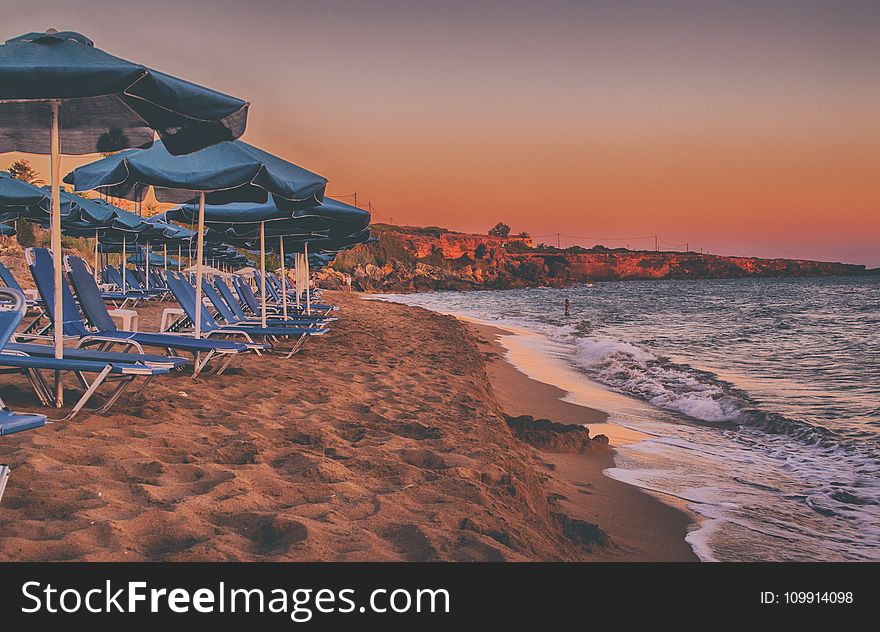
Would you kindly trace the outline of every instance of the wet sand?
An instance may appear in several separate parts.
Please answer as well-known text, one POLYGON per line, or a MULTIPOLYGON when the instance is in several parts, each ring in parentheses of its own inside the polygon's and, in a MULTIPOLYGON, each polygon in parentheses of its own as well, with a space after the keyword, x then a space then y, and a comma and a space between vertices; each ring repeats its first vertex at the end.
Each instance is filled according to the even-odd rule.
MULTIPOLYGON (((561 421, 600 421, 589 409, 558 403, 535 381, 527 397, 511 365, 487 358, 488 332, 476 332, 483 344, 458 320, 411 307, 361 300, 353 294, 326 292, 326 299, 341 306, 331 334, 309 342, 302 353, 289 361, 277 356, 250 359, 230 374, 192 379, 187 373, 156 379, 144 399, 122 399, 108 416, 84 415, 36 431, 0 438, 0 462, 12 465, 12 476, 0 507, 0 560, 570 560, 693 559, 683 541, 687 518, 631 487, 604 477, 600 471, 610 464, 610 453, 582 455, 540 453, 512 435, 501 412, 516 412, 514 390, 528 413, 561 421), (573 537, 564 526, 573 519, 598 524, 611 540, 607 544, 573 537)), ((23 378, 0 375, 4 400, 16 410, 38 410, 23 378)), ((163 304, 139 310, 142 329, 157 329, 163 304)))
POLYGON ((610 561, 698 561, 696 556, 684 539, 692 520, 686 512, 666 504, 633 486, 612 479, 602 474, 603 469, 614 467, 613 447, 640 440, 642 434, 607 422, 607 414, 602 411, 564 401, 565 391, 554 386, 530 378, 505 359, 506 351, 499 341, 500 337, 512 334, 500 328, 467 320, 487 361, 487 370, 494 393, 503 411, 512 416, 527 415, 569 424, 586 424, 594 437, 600 433, 609 436, 610 450, 592 450, 586 454, 558 454, 534 451, 536 467, 544 469, 550 477, 548 483, 561 498, 557 501, 568 515, 599 525, 609 534, 615 546, 599 552, 597 558, 610 561))

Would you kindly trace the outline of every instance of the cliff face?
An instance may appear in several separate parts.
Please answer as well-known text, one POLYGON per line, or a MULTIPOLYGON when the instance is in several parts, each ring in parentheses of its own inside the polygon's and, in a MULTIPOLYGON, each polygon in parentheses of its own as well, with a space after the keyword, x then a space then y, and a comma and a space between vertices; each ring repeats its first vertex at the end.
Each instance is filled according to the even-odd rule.
POLYGON ((391 291, 400 292, 439 289, 494 289, 539 286, 561 286, 594 281, 669 279, 700 279, 752 277, 831 276, 865 274, 865 266, 860 265, 800 260, 721 256, 696 253, 612 250, 599 246, 592 249, 542 250, 531 248, 519 240, 482 235, 457 233, 438 228, 416 229, 378 226, 375 231, 381 241, 338 256, 331 268, 321 273, 323 285, 333 287, 340 286, 343 273, 352 274, 355 289, 380 292, 391 291))

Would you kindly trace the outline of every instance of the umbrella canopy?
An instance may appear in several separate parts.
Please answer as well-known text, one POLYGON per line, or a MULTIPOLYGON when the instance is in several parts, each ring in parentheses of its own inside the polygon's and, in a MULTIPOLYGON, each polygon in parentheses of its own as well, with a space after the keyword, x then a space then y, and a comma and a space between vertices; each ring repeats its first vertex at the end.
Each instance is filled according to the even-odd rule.
MULTIPOLYGON (((266 237, 295 234, 324 233, 329 236, 341 237, 357 233, 370 225, 371 216, 369 212, 331 198, 325 198, 323 203, 291 211, 279 208, 272 199, 263 204, 233 203, 222 205, 205 204, 205 222, 211 229, 222 230, 228 238, 258 238, 261 224, 265 224, 266 237)), ((162 218, 191 224, 198 215, 198 206, 186 204, 164 213, 162 218)))
POLYGON ((110 195, 141 202, 152 185, 157 201, 185 204, 197 199, 199 192, 204 192, 207 204, 226 204, 232 202, 266 202, 270 192, 278 206, 291 210, 315 205, 322 201, 327 182, 325 178, 241 141, 230 141, 217 144, 185 156, 173 156, 161 141, 148 150, 133 150, 112 155, 76 169, 65 177, 65 182, 73 185, 77 191, 95 189, 110 195))
MULTIPOLYGON (((94 236, 95 230, 112 227, 117 220, 121 224, 129 225, 123 220, 119 220, 120 215, 126 212, 102 200, 85 198, 61 190, 60 195, 60 216, 62 232, 73 235, 73 231, 80 230, 91 231, 90 236, 94 236)), ((23 217, 39 224, 44 227, 48 227, 51 220, 51 213, 38 204, 27 208, 22 214, 23 217)), ((131 225, 131 230, 142 230, 146 228, 145 224, 139 222, 131 225)), ((47 186, 44 190, 46 195, 51 195, 47 186)))
MULTIPOLYGON (((149 258, 150 266, 157 267, 163 267, 166 263, 166 258, 162 255, 151 251, 149 258)), ((135 265, 144 265, 147 258, 144 252, 138 252, 131 256, 127 257, 126 262, 135 265)), ((167 264, 173 267, 177 267, 179 262, 174 257, 169 257, 167 260, 167 264)))
POLYGON ((283 237, 285 252, 293 253, 336 252, 362 244, 376 242, 377 238, 373 237, 369 228, 354 234, 342 237, 334 238, 315 236, 302 238, 296 237, 283 237))
POLYGON ((35 186, 17 179, 7 172, 0 170, 0 221, 9 221, 17 219, 22 211, 30 207, 39 206, 47 215, 50 207, 50 197, 48 193, 35 186))
MULTIPOLYGON (((245 130, 248 105, 245 101, 213 91, 107 54, 95 48, 92 41, 81 34, 51 30, 44 33, 31 33, 9 40, 0 47, 0 152, 15 151, 50 154, 51 219, 51 244, 54 266, 55 315, 58 322, 63 322, 60 207, 60 153, 83 154, 150 146, 155 130, 168 143, 167 150, 176 154, 191 152, 220 141, 238 138, 245 130)), ((55 327, 55 358, 63 358, 63 327, 55 327)), ((63 406, 63 391, 60 373, 56 372, 56 405, 63 406)))
MULTIPOLYGON (((270 194, 276 205, 289 211, 316 206, 322 202, 327 181, 320 176, 240 141, 232 141, 219 144, 186 156, 173 156, 160 142, 147 150, 134 150, 107 157, 79 168, 67 175, 65 181, 73 183, 76 190, 97 189, 114 196, 141 201, 151 186, 159 202, 189 202, 198 194, 198 235, 197 269, 205 258, 204 251, 205 206, 208 201, 219 204, 235 202, 267 202, 270 194)), ((202 275, 197 273, 196 286, 195 336, 201 335, 202 275)), ((265 291, 264 294, 263 325, 266 321, 265 291)))
POLYGON ((50 154, 50 102, 56 100, 64 102, 60 109, 61 153, 84 154, 150 146, 157 131, 172 153, 187 153, 221 141, 237 138, 244 132, 249 104, 244 101, 153 70, 145 66, 115 57, 96 48, 90 39, 78 33, 48 31, 44 33, 30 33, 8 40, 0 48, 0 152, 16 151, 50 154))

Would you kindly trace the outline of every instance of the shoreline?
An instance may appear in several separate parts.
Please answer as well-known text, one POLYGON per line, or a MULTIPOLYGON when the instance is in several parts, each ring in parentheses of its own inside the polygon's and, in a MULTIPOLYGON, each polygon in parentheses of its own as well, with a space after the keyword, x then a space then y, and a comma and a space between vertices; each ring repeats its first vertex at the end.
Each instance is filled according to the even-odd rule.
MULTIPOLYGON (((328 291, 326 297, 341 308, 331 334, 310 343, 291 361, 273 355, 246 359, 238 369, 193 380, 186 372, 154 381, 142 400, 122 398, 108 415, 82 415, 74 421, 50 424, 37 432, 8 436, 0 444, 0 459, 14 470, 0 508, 0 559, 7 561, 633 561, 697 559, 683 540, 687 517, 632 487, 602 475, 613 453, 597 442, 586 455, 539 452, 513 433, 502 412, 515 412, 511 393, 544 392, 526 401, 541 405, 539 417, 602 422, 604 414, 558 400, 558 392, 487 356, 492 338, 449 316, 401 304, 363 300, 360 295, 328 291)), ((38 410, 24 378, 4 375, 4 399, 17 410, 38 410)), ((142 329, 156 329, 164 304, 139 308, 142 329)))
POLYGON ((509 361, 506 350, 500 341, 502 336, 517 336, 516 332, 461 316, 461 321, 473 332, 487 362, 487 371, 492 389, 504 412, 511 416, 527 415, 537 418, 547 418, 560 423, 586 425, 592 438, 602 433, 609 438, 609 448, 584 454, 555 454, 540 452, 543 466, 554 480, 554 488, 566 498, 560 500, 560 506, 572 517, 599 524, 621 549, 607 559, 618 561, 700 561, 685 539, 695 521, 682 502, 676 505, 664 502, 636 486, 607 476, 603 470, 616 467, 614 447, 639 441, 647 435, 608 422, 608 414, 603 411, 564 400, 567 392, 559 387, 531 378, 509 361))

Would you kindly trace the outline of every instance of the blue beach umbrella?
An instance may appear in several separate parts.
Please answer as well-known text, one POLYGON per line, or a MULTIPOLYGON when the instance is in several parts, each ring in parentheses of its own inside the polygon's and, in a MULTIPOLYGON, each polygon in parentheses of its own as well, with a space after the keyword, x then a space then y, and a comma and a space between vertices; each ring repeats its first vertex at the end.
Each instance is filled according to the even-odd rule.
MULTIPOLYGON (((275 198, 263 204, 235 203, 220 205, 205 205, 205 221, 211 229, 222 231, 226 239, 232 243, 242 244, 263 237, 267 240, 271 248, 281 255, 282 267, 282 286, 286 285, 285 264, 285 244, 306 242, 310 239, 341 239, 359 233, 369 226, 372 215, 367 211, 331 198, 325 198, 321 204, 291 210, 277 206, 275 198)), ((195 205, 187 204, 164 213, 166 218, 184 222, 192 222, 199 212, 195 205)), ((305 267, 304 273, 308 279, 308 259, 297 258, 298 263, 305 267)), ((310 289, 306 283, 307 310, 310 311, 310 289)), ((287 307, 285 291, 282 310, 286 317, 287 307)))
POLYGON ((48 215, 51 201, 48 193, 35 186, 15 178, 8 172, 0 171, 0 221, 9 221, 17 219, 22 211, 30 207, 40 206, 48 215))
POLYGON ((180 204, 197 201, 200 193, 204 193, 206 204, 226 204, 234 202, 266 202, 270 193, 278 207, 290 210, 312 206, 322 201, 327 182, 323 177, 241 141, 229 141, 183 156, 173 156, 161 141, 146 150, 132 150, 112 155, 76 169, 65 177, 65 182, 74 185, 76 191, 97 190, 109 195, 135 201, 143 201, 151 186, 158 201, 180 204))
POLYGON ((237 202, 265 203, 271 198, 279 208, 288 211, 316 206, 322 202, 327 182, 325 178, 241 141, 231 141, 218 144, 185 156, 174 156, 159 143, 146 150, 132 150, 107 157, 76 169, 65 177, 65 182, 72 183, 77 191, 93 189, 118 197, 142 201, 151 187, 158 201, 184 203, 198 199, 197 230, 198 239, 195 334, 199 338, 201 331, 201 293, 202 283, 201 266, 204 258, 205 207, 207 203, 222 204, 237 202))
MULTIPOLYGON (((247 102, 110 55, 96 48, 91 40, 81 34, 51 30, 44 33, 30 33, 6 41, 0 48, 0 152, 17 151, 50 155, 52 215, 51 245, 55 264, 55 311, 58 321, 62 322, 61 230, 59 218, 60 155, 114 151, 134 147, 146 147, 152 144, 155 131, 163 138, 169 151, 177 154, 191 152, 220 141, 238 138, 244 132, 248 106, 247 102)), ((55 357, 63 358, 63 333, 58 326, 55 333, 55 357)), ((56 372, 56 402, 61 407, 63 398, 60 377, 56 372)))

